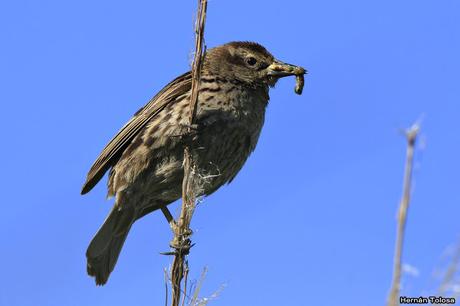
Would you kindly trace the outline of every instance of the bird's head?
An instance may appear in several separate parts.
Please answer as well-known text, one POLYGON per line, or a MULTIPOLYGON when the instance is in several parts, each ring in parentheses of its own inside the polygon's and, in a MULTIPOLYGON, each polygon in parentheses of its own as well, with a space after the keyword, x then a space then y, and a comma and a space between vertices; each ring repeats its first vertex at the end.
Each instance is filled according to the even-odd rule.
POLYGON ((287 76, 305 74, 306 70, 301 67, 285 63, 278 60, 260 44, 252 42, 232 42, 213 48, 207 51, 203 66, 203 71, 216 75, 226 79, 233 79, 244 83, 251 86, 259 86, 263 85, 274 86, 279 78, 287 76))

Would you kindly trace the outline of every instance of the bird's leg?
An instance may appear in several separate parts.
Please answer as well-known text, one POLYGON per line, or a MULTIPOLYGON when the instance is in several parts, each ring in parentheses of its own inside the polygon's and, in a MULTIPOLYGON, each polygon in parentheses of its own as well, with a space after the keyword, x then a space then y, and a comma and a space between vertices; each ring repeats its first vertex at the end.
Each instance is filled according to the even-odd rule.
POLYGON ((175 233, 177 225, 175 220, 174 218, 167 207, 168 206, 161 206, 161 211, 162 211, 170 226, 172 231, 175 233))
MULTIPOLYGON (((175 238, 176 235, 176 232, 178 228, 177 224, 174 218, 170 212, 166 205, 160 207, 161 210, 168 222, 175 238)), ((174 252, 168 251, 170 252, 162 252, 159 254, 171 256, 169 255, 174 255, 176 254, 175 250, 174 252)))
POLYGON ((179 231, 178 225, 174 218, 167 207, 168 206, 161 206, 161 210, 168 222, 174 235, 174 239, 170 242, 170 246, 176 250, 172 252, 162 252, 161 255, 174 255, 178 252, 180 252, 187 256, 190 249, 195 244, 191 244, 189 237, 192 233, 191 229, 181 234, 176 234, 180 232, 179 231))

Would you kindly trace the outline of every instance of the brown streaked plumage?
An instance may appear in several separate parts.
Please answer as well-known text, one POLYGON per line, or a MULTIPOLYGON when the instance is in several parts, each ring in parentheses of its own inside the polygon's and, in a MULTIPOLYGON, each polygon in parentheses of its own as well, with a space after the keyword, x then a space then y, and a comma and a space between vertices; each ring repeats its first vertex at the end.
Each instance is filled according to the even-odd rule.
MULTIPOLYGON (((86 253, 88 274, 96 278, 96 284, 104 285, 115 265, 123 244, 132 225, 136 220, 149 213, 173 202, 181 197, 183 150, 187 127, 191 82, 191 74, 187 72, 174 80, 166 86, 142 108, 128 122, 107 145, 94 163, 89 172, 81 193, 85 194, 92 189, 109 169, 108 196, 115 196, 115 205, 104 223, 91 242, 86 253)), ((269 98, 268 91, 280 77, 306 72, 302 68, 277 61, 262 45, 250 42, 232 42, 207 51, 203 64, 196 118, 196 131, 193 137, 193 155, 201 175, 206 176, 202 189, 203 195, 208 195, 235 177, 256 145, 264 121, 265 109, 269 98)))

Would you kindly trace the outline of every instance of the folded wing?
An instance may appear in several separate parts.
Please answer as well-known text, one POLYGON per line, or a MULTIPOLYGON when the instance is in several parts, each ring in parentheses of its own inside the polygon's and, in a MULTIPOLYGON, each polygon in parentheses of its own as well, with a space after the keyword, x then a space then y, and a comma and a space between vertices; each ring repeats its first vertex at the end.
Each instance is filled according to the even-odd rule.
POLYGON ((86 181, 82 187, 81 194, 86 194, 98 183, 108 169, 114 165, 118 160, 123 152, 142 128, 166 106, 170 103, 175 101, 176 98, 190 91, 191 85, 191 73, 187 72, 174 80, 167 85, 130 119, 121 129, 112 140, 108 143, 92 166, 87 176, 86 181))

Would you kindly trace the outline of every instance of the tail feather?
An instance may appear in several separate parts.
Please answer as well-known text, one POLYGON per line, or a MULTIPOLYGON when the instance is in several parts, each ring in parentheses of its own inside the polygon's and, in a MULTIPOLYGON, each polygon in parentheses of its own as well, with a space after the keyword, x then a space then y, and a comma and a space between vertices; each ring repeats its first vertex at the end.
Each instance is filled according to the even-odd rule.
POLYGON ((104 285, 107 281, 110 274, 113 270, 130 229, 135 219, 134 209, 118 210, 118 208, 114 207, 102 226, 92 240, 86 252, 87 260, 87 271, 89 275, 95 277, 96 283, 98 285, 104 285))

